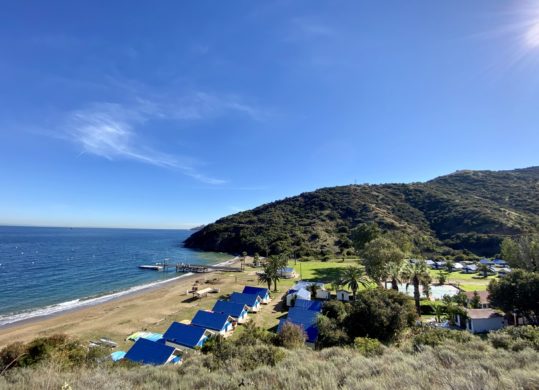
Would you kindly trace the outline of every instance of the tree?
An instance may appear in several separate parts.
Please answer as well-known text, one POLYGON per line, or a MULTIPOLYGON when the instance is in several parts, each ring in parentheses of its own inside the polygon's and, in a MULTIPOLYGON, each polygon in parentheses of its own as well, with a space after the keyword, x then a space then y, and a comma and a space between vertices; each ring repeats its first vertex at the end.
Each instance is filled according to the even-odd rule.
POLYGON ((348 336, 344 330, 339 326, 338 322, 333 319, 329 318, 324 315, 319 315, 317 320, 318 334, 316 345, 317 348, 325 348, 335 346, 342 346, 350 343, 348 336))
POLYGON ((488 265, 486 264, 479 264, 477 268, 478 273, 481 274, 482 274, 483 278, 487 278, 490 271, 490 269, 488 265))
POLYGON ((266 283, 269 291, 271 288, 271 284, 273 280, 273 269, 267 264, 266 264, 263 269, 263 273, 258 273, 258 279, 259 283, 266 283))
POLYGON ((302 327, 289 322, 285 322, 280 330, 278 338, 279 344, 286 348, 291 349, 295 349, 303 346, 306 339, 306 334, 302 327))
POLYGON ((274 291, 277 291, 277 283, 281 277, 281 269, 287 265, 288 261, 287 257, 281 256, 276 257, 272 257, 268 259, 264 268, 264 272, 270 274, 274 285, 274 291))
POLYGON ((412 264, 409 264, 405 271, 405 275, 408 281, 413 285, 414 289, 414 298, 417 314, 421 316, 420 297, 420 292, 419 287, 423 280, 430 278, 425 260, 419 260, 412 264))
POLYGON ((433 306, 433 312, 436 322, 441 323, 442 321, 442 319, 445 313, 444 309, 442 305, 437 304, 433 306))
POLYGON ((360 225, 353 230, 351 234, 351 239, 354 247, 359 254, 365 248, 366 244, 370 242, 381 235, 381 231, 377 224, 373 223, 368 223, 360 225))
POLYGON ((405 255, 393 242, 386 238, 382 237, 378 237, 366 244, 364 249, 362 252, 362 259, 367 275, 373 279, 380 286, 382 286, 382 281, 386 279, 388 275, 388 268, 391 263, 399 265, 403 262, 405 255))
POLYGON ((522 270, 515 270, 502 279, 498 280, 493 279, 488 286, 489 298, 491 306, 498 308, 508 313, 512 313, 517 317, 523 316, 531 324, 539 324, 539 273, 535 272, 529 272, 522 270))
POLYGON ((508 264, 514 268, 519 268, 533 272, 539 272, 539 234, 533 234, 535 235, 523 236, 515 240, 508 238, 504 239, 501 245, 501 255, 508 263, 508 264))
POLYGON ((408 296, 393 290, 379 289, 366 290, 359 293, 356 301, 351 303, 349 314, 343 322, 344 328, 350 339, 354 339, 357 337, 364 337, 375 338, 383 342, 388 342, 398 338, 402 331, 408 327, 413 325, 415 321, 416 315, 413 302, 408 296))
POLYGON ((311 283, 307 288, 307 289, 311 294, 311 299, 315 299, 317 294, 317 292, 320 288, 320 286, 316 283, 311 283))
POLYGON ((443 285, 445 284, 447 280, 447 276, 445 272, 442 270, 440 270, 438 274, 438 279, 439 285, 443 285))
POLYGON ((242 254, 242 256, 240 260, 241 270, 243 271, 247 255, 247 253, 245 250, 242 254))
POLYGON ((451 273, 453 272, 455 264, 452 260, 448 260, 446 263, 446 267, 448 272, 451 273))
POLYGON ((391 281, 391 288, 394 290, 398 291, 398 286, 402 281, 402 277, 404 269, 404 264, 402 263, 392 263, 394 262, 387 264, 387 270, 386 272, 391 281))
POLYGON ((347 285, 352 291, 354 300, 355 300, 357 291, 360 285, 365 286, 363 287, 368 287, 369 281, 365 274, 363 270, 357 267, 350 266, 342 271, 342 281, 343 285, 347 285))
POLYGON ((475 291, 473 292, 473 296, 470 300, 470 307, 476 309, 481 307, 480 302, 480 297, 477 291, 475 291))

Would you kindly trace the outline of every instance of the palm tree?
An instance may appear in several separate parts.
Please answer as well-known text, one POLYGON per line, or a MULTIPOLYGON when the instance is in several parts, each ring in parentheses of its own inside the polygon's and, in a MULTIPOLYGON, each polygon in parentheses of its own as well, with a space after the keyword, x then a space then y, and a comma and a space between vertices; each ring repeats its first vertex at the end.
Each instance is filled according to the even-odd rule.
POLYGON ((486 264, 479 264, 477 268, 478 273, 482 273, 483 277, 486 278, 488 277, 488 273, 490 272, 490 269, 488 265, 486 264))
POLYGON ((264 272, 258 274, 258 282, 261 283, 266 283, 269 291, 271 288, 271 284, 273 280, 273 277, 270 270, 265 266, 264 268, 264 272))
POLYGON ((436 322, 441 323, 444 313, 444 309, 442 305, 436 304, 438 305, 434 305, 433 308, 434 315, 436 322))
POLYGON ((315 299, 317 294, 317 292, 321 287, 316 283, 311 283, 307 288, 307 289, 311 294, 311 299, 315 299))
POLYGON ((402 276, 404 267, 402 263, 401 264, 392 262, 388 264, 386 272, 387 272, 387 276, 391 279, 391 283, 392 289, 398 291, 398 285, 403 281, 401 280, 402 276))
POLYGON ((351 266, 343 270, 342 275, 342 284, 349 286, 352 291, 353 295, 353 299, 355 300, 357 290, 358 290, 360 285, 367 287, 369 286, 369 280, 365 273, 361 268, 351 266))
POLYGON ((412 264, 409 264, 405 272, 405 276, 414 287, 414 299, 417 312, 419 316, 421 314, 420 303, 420 294, 419 287, 422 281, 429 280, 426 278, 431 276, 428 273, 427 266, 424 260, 419 260, 412 264))

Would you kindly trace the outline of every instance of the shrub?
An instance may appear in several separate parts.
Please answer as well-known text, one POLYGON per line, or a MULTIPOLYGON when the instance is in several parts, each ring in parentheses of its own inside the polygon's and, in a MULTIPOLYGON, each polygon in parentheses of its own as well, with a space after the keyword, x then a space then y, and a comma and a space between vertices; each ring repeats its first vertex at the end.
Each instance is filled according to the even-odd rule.
POLYGON ((521 326, 519 327, 508 327, 488 334, 488 339, 494 347, 509 350, 518 351, 528 347, 539 351, 539 327, 533 326, 521 326))
POLYGON ((445 329, 437 328, 423 328, 421 332, 414 337, 412 343, 415 351, 420 351, 424 346, 428 346, 435 347, 444 344, 448 340, 452 340, 458 343, 465 343, 471 341, 474 336, 473 336, 466 332, 462 331, 445 329))
POLYGON ((321 314, 318 319, 318 336, 316 346, 318 349, 336 346, 343 346, 349 344, 350 340, 348 336, 344 330, 339 326, 337 320, 329 318, 321 314))
POLYGON ((292 349, 299 348, 304 345, 306 338, 306 334, 302 327, 296 325, 289 322, 285 322, 282 327, 278 337, 278 344, 288 349, 292 349))
POLYGON ((354 348, 359 351, 363 355, 369 357, 382 355, 384 352, 384 347, 378 340, 364 337, 358 337, 354 339, 354 348))
POLYGON ((342 302, 334 300, 330 300, 324 304, 322 310, 322 314, 329 318, 334 320, 340 325, 344 320, 348 314, 347 310, 347 306, 342 302))

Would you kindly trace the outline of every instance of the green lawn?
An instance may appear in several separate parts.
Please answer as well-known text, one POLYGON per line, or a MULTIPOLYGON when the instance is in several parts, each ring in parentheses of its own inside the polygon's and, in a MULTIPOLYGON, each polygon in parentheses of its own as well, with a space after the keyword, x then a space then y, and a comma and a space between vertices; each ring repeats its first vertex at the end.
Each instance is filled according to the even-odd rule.
POLYGON ((312 260, 314 261, 299 262, 289 261, 288 266, 294 268, 298 276, 296 279, 283 279, 279 282, 279 286, 285 286, 289 287, 296 283, 297 280, 305 280, 322 281, 330 284, 332 280, 336 279, 342 269, 351 266, 359 266, 358 261, 347 259, 343 262, 342 259, 336 259, 326 262, 318 261, 312 260))
MULTIPOLYGON (((455 284, 463 290, 466 291, 486 291, 487 287, 491 280, 497 278, 496 276, 488 276, 487 278, 483 278, 479 275, 475 274, 465 274, 457 271, 450 273, 446 274, 447 283, 455 284)), ((438 281, 439 273, 441 271, 435 270, 428 270, 435 284, 438 281)))

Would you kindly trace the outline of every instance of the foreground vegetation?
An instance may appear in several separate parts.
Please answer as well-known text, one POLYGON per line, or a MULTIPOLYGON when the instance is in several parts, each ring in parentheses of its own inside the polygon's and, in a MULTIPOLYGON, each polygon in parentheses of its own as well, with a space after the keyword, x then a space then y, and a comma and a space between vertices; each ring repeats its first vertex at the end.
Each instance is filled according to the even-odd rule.
POLYGON ((539 333, 536 328, 522 327, 493 333, 487 340, 462 332, 431 329, 416 329, 397 345, 387 347, 382 345, 372 348, 360 339, 354 346, 312 350, 304 347, 289 349, 279 346, 263 331, 250 332, 254 337, 222 342, 222 346, 203 353, 192 353, 181 366, 152 367, 87 359, 68 364, 57 355, 29 366, 8 370, 0 379, 0 389, 21 389, 190 389, 197 388, 230 389, 241 387, 266 389, 283 388, 346 389, 393 389, 398 388, 437 389, 539 389, 539 333))

